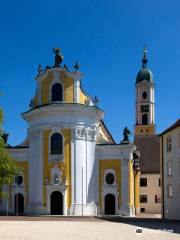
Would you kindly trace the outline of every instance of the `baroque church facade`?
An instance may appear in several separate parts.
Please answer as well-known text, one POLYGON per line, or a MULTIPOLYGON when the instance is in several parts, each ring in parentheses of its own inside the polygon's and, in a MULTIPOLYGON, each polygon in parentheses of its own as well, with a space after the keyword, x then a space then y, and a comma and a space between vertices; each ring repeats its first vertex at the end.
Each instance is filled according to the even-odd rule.
POLYGON ((4 191, 7 191, 9 197, 1 202, 1 211, 6 211, 8 204, 8 211, 12 214, 37 214, 66 215, 84 215, 88 216, 105 215, 117 215, 132 216, 139 213, 139 178, 140 172, 138 162, 138 155, 136 147, 133 143, 129 142, 127 128, 124 132, 124 138, 120 144, 116 144, 110 133, 103 122, 104 113, 98 106, 98 100, 87 95, 82 88, 81 82, 84 75, 79 70, 79 65, 76 63, 74 72, 70 72, 65 64, 62 68, 63 57, 59 49, 54 49, 55 59, 55 63, 53 67, 46 66, 44 70, 39 64, 38 73, 36 77, 36 92, 30 104, 30 109, 22 114, 23 118, 28 124, 27 138, 20 144, 14 147, 9 146, 8 150, 12 156, 16 159, 17 164, 22 170, 20 175, 15 177, 11 186, 4 186, 4 191))

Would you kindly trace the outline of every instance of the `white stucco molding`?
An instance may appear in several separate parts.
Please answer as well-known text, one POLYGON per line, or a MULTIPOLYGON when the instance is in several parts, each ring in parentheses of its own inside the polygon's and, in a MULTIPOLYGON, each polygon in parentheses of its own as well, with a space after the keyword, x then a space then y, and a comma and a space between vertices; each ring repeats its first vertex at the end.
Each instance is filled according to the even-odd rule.
POLYGON ((104 179, 103 184, 103 186, 106 187, 110 188, 113 187, 117 187, 117 183, 116 170, 112 169, 105 169, 104 172, 103 181, 104 179), (114 178, 114 182, 112 184, 108 184, 106 181, 106 177, 108 173, 109 175, 109 173, 113 174, 114 178))
POLYGON ((49 124, 56 125, 54 124, 70 126, 83 125, 89 126, 99 122, 103 117, 104 114, 103 111, 98 108, 91 106, 81 104, 61 103, 53 103, 51 104, 42 106, 31 110, 22 114, 23 118, 29 123, 30 128, 43 126, 45 124, 49 124))
POLYGON ((12 157, 13 157, 17 160, 15 161, 29 161, 29 148, 14 148, 10 149, 9 147, 8 151, 12 157))
POLYGON ((112 145, 108 144, 104 145, 96 145, 96 158, 97 160, 104 159, 118 159, 122 160, 123 159, 127 159, 127 161, 132 159, 133 158, 132 154, 136 149, 136 145, 132 144, 134 143, 130 143, 128 144, 124 144, 112 145))
POLYGON ((46 203, 47 211, 50 215, 51 210, 51 206, 50 208, 51 202, 51 194, 55 191, 56 191, 60 192, 63 196, 63 215, 67 215, 67 204, 66 206, 67 198, 67 185, 63 184, 56 185, 52 184, 48 184, 50 185, 46 185, 46 203))

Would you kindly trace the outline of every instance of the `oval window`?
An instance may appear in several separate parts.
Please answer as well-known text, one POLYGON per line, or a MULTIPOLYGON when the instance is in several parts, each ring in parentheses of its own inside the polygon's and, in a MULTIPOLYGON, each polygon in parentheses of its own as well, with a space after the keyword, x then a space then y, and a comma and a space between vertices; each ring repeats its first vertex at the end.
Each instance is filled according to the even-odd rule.
POLYGON ((109 173, 107 174, 105 180, 106 178, 106 183, 110 185, 112 185, 114 183, 115 179, 113 174, 111 173, 109 173))
POLYGON ((15 176, 15 182, 17 185, 21 185, 23 181, 23 178, 20 174, 19 176, 15 176))

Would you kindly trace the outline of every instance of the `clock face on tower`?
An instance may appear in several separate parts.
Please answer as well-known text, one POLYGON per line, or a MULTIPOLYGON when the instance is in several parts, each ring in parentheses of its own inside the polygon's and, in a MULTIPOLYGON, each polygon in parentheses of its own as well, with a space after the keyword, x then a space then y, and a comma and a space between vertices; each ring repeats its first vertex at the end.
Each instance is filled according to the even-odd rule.
POLYGON ((147 98, 147 92, 144 91, 142 94, 142 98, 145 99, 147 98))

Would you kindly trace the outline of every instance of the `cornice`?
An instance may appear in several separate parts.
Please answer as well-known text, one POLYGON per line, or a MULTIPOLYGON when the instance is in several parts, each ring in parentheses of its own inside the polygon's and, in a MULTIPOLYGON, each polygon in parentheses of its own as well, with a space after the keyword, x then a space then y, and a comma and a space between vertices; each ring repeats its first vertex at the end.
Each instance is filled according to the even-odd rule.
POLYGON ((50 104, 42 105, 36 108, 30 110, 26 112, 22 113, 22 115, 25 120, 30 121, 33 119, 43 117, 48 117, 53 115, 58 117, 65 116, 77 116, 94 117, 100 121, 103 117, 104 116, 104 112, 100 109, 96 107, 82 104, 74 103, 54 103, 50 104))

